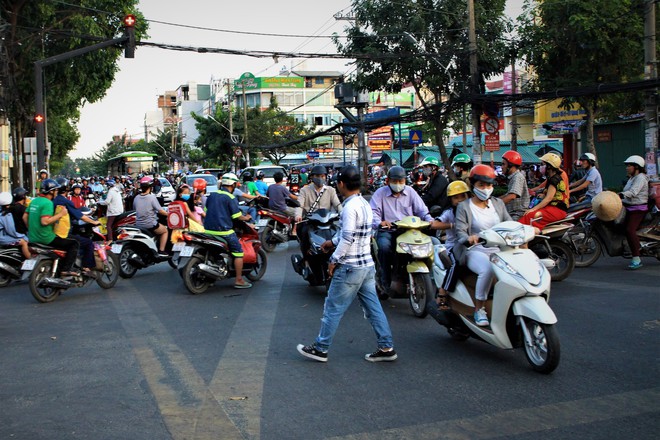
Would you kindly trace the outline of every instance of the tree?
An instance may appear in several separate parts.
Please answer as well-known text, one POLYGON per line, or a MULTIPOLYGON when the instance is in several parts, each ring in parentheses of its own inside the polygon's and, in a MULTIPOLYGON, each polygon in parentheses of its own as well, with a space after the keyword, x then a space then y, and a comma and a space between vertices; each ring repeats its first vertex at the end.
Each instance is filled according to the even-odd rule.
MULTIPOLYGON (((4 0, 0 8, 0 28, 5 21, 10 27, 1 43, 7 55, 7 78, 0 82, 5 88, 5 101, 0 107, 5 109, 13 128, 13 137, 17 146, 17 156, 22 155, 22 139, 33 132, 34 102, 34 62, 49 57, 93 44, 99 41, 114 38, 121 34, 124 14, 131 13, 137 16, 136 37, 137 41, 146 35, 147 24, 142 15, 136 8, 138 0, 81 0, 65 2, 38 0, 4 0)), ((51 162, 56 166, 62 166, 66 154, 73 148, 79 137, 76 127, 80 109, 86 102, 95 102, 102 98, 111 85, 117 70, 117 60, 122 54, 121 48, 107 48, 49 66, 44 69, 48 132, 52 148, 51 162)))
MULTIPOLYGON (((536 87, 542 91, 604 83, 615 83, 640 79, 643 72, 643 0, 564 0, 560 2, 553 1, 530 2, 525 5, 524 13, 519 19, 521 26, 521 50, 527 62, 537 74, 536 87)), ((576 101, 586 112, 587 143, 590 152, 596 154, 594 141, 593 126, 603 99, 598 95, 568 97, 561 102, 566 108, 576 101)), ((611 107, 611 99, 608 113, 617 113, 611 107)))
MULTIPOLYGON (((411 83, 422 106, 428 109, 435 103, 442 103, 444 98, 457 94, 465 94, 469 80, 468 21, 466 0, 419 0, 415 2, 392 2, 385 0, 352 0, 356 25, 347 30, 347 41, 343 43, 336 37, 335 42, 340 52, 347 55, 359 53, 370 55, 369 59, 359 59, 355 62, 359 70, 354 82, 361 88, 398 93, 404 84, 411 83)), ((487 2, 478 2, 475 6, 479 70, 482 92, 485 87, 485 78, 503 71, 507 63, 508 50, 506 42, 500 37, 508 30, 508 22, 503 15, 505 0, 494 0, 487 2)), ((432 118, 435 142, 439 147, 443 162, 449 167, 443 136, 450 119, 451 111, 454 106, 450 102, 446 109, 432 118)))
MULTIPOLYGON (((200 151, 194 153, 198 161, 208 167, 212 167, 219 166, 224 168, 228 168, 233 159, 233 148, 235 145, 232 141, 228 128, 230 115, 228 111, 219 106, 215 110, 214 114, 209 117, 205 117, 191 113, 192 117, 196 120, 196 125, 199 135, 195 142, 196 146, 200 151)), ((234 113, 234 122, 237 117, 234 113)))

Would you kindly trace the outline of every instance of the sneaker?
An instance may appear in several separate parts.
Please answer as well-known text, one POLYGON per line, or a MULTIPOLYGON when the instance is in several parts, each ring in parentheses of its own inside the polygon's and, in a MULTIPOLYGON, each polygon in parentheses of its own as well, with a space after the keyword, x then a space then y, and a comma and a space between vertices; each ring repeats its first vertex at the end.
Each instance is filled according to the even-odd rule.
POLYGON ((365 355, 365 360, 372 362, 390 362, 396 360, 398 357, 394 350, 386 351, 380 349, 372 353, 365 355))
POLYGON ((489 322, 487 316, 487 312, 486 314, 485 308, 482 307, 482 308, 475 312, 474 315, 474 320, 476 324, 477 325, 482 327, 489 326, 489 322))
POLYGON ((305 357, 321 362, 327 362, 328 358, 327 352, 323 352, 318 350, 313 344, 311 345, 305 346, 302 344, 298 344, 297 347, 298 352, 305 357))
POLYGON ((643 266, 640 260, 639 262, 634 261, 633 262, 632 261, 628 267, 629 269, 634 270, 641 268, 643 266))

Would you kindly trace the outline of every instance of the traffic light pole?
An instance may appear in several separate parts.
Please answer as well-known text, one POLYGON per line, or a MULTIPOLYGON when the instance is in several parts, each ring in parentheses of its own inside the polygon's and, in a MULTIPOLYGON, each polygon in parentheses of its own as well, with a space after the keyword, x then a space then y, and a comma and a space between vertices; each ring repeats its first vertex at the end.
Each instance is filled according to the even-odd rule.
MULTIPOLYGON (((80 56, 90 52, 109 47, 123 44, 131 39, 128 34, 121 37, 109 40, 86 47, 60 54, 41 60, 35 62, 35 106, 36 114, 45 117, 44 112, 45 107, 44 102, 43 68, 56 63, 80 56)), ((40 122, 36 123, 37 153, 37 169, 45 169, 45 118, 40 122)))

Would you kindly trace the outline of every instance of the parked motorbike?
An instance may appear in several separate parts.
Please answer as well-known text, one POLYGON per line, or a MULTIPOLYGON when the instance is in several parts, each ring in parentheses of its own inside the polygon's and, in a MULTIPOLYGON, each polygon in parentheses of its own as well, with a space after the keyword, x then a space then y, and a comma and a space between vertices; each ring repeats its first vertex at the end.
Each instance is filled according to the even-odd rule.
MULTIPOLYGON (((309 248, 307 255, 299 254, 292 255, 291 259, 294 270, 313 286, 327 285, 330 280, 328 276, 328 262, 331 254, 322 251, 321 246, 324 242, 331 239, 340 230, 336 223, 339 218, 339 213, 325 209, 318 209, 312 213, 303 221, 307 223, 306 231, 309 248)), ((299 234, 297 239, 301 240, 304 238, 299 234)))
MULTIPOLYGON (((500 251, 489 256, 496 280, 485 306, 490 322, 488 327, 478 327, 474 321, 476 275, 464 268, 454 291, 449 293, 449 310, 439 310, 432 296, 428 297, 428 309, 437 322, 446 327, 453 339, 461 341, 474 337, 499 348, 508 349, 524 347, 526 358, 534 370, 547 374, 555 370, 560 361, 560 341, 554 325, 558 320, 549 305, 551 278, 545 265, 552 265, 551 261, 542 261, 530 250, 519 247, 534 238, 534 228, 509 220, 480 233, 480 242, 487 247, 498 247, 500 251)), ((436 245, 433 270, 436 283, 441 284, 447 271, 452 265, 443 245, 436 245)))
MULTIPOLYGON (((279 243, 286 243, 291 240, 297 240, 296 236, 292 235, 294 224, 294 219, 289 216, 286 213, 263 207, 258 212, 262 220, 258 223, 259 231, 259 235, 263 249, 267 252, 272 252, 279 243)), ((298 202, 287 198, 286 202, 288 206, 296 207, 300 206, 298 202)))
MULTIPOLYGON (((206 291, 215 281, 235 277, 234 258, 229 250, 228 245, 221 236, 198 232, 185 231, 181 234, 185 244, 180 250, 179 255, 178 268, 185 287, 193 294, 200 294, 206 291)), ((243 275, 251 281, 259 281, 264 275, 267 268, 267 254, 262 247, 256 229, 248 223, 235 221, 234 228, 244 251, 243 264, 243 275)))
POLYGON ((94 281, 103 289, 113 288, 118 279, 119 265, 117 257, 108 251, 110 247, 105 244, 105 236, 96 228, 81 222, 73 225, 74 234, 91 238, 94 242, 94 252, 96 264, 95 268, 89 272, 82 271, 81 258, 78 254, 73 268, 81 274, 77 276, 58 276, 60 259, 65 256, 66 252, 43 245, 31 243, 30 248, 36 253, 33 257, 24 261, 21 267, 23 274, 23 279, 28 279, 29 288, 34 298, 41 303, 52 302, 64 291, 73 287, 84 287, 94 281))
MULTIPOLYGON (((396 238, 395 254, 391 284, 389 292, 394 292, 393 298, 407 298, 414 315, 423 319, 427 314, 426 304, 428 298, 434 298, 435 289, 432 278, 433 256, 433 244, 430 236, 421 232, 431 224, 415 216, 408 216, 394 223, 396 233, 399 234, 396 238)), ((372 252, 378 274, 382 270, 390 270, 381 266, 377 258, 378 252, 375 237, 372 241, 372 252)), ((387 291, 386 286, 381 286, 380 277, 377 277, 376 286, 381 299, 387 291)))

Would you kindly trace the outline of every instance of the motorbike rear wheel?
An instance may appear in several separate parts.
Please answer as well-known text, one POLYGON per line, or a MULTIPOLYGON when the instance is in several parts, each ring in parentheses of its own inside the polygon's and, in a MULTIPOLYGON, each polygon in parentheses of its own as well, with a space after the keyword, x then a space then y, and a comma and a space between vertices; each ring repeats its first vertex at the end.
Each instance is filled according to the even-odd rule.
POLYGON ((119 259, 115 254, 109 253, 107 255, 107 265, 104 269, 104 271, 98 273, 97 283, 101 288, 106 289, 112 288, 116 283, 119 277, 119 259))
POLYGON ((551 253, 549 257, 554 261, 555 266, 549 270, 552 281, 561 281, 567 278, 572 272, 575 266, 575 257, 573 251, 568 245, 561 241, 553 240, 549 242, 551 249, 551 253))
POLYGON ((118 258, 119 262, 119 276, 125 279, 132 278, 136 273, 138 269, 130 263, 129 259, 134 252, 131 246, 124 246, 118 258))
POLYGON ((524 342, 525 355, 529 363, 535 371, 545 374, 548 374, 555 370, 559 363, 560 359, 560 345, 559 336, 554 326, 550 324, 543 324, 527 318, 525 322, 526 327, 532 338, 532 347, 524 342))
POLYGON ((37 301, 41 303, 46 303, 54 301, 61 293, 63 289, 48 287, 38 287, 41 280, 51 275, 54 261, 49 259, 45 259, 38 262, 30 274, 28 285, 29 283, 30 292, 37 301))
POLYGON ((11 280, 12 280, 10 276, 4 273, 0 273, 0 288, 5 287, 10 284, 11 280))
POLYGON ((267 253, 261 248, 257 254, 257 262, 250 272, 245 276, 251 281, 257 281, 261 279, 264 275, 266 271, 268 263, 267 258, 267 253))
POLYGON ((425 318, 428 313, 426 306, 428 299, 433 297, 435 291, 433 282, 430 273, 417 273, 412 275, 412 280, 413 284, 409 287, 409 301, 411 309, 414 315, 419 318, 425 318))
POLYGON ((270 223, 262 229, 259 234, 259 237, 262 244, 262 249, 269 253, 275 250, 277 245, 277 241, 273 237, 273 231, 274 229, 270 223))
POLYGON ((182 277, 184 285, 190 293, 194 295, 204 293, 213 282, 208 280, 201 272, 196 269, 199 264, 204 261, 200 258, 193 255, 182 270, 182 277))

